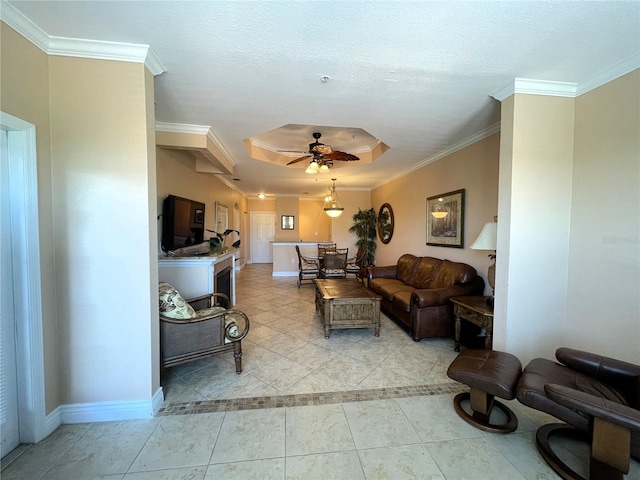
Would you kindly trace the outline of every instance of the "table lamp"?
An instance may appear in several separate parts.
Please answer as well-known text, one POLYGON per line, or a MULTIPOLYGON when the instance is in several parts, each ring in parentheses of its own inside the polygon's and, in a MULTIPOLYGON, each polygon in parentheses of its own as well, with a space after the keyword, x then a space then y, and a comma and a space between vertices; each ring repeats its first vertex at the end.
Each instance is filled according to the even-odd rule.
POLYGON ((485 224, 481 232, 470 248, 478 250, 490 250, 494 252, 488 255, 493 262, 488 268, 487 279, 489 284, 492 289, 492 296, 486 301, 489 305, 493 306, 495 287, 496 250, 497 246, 497 217, 494 217, 494 222, 489 222, 485 224))

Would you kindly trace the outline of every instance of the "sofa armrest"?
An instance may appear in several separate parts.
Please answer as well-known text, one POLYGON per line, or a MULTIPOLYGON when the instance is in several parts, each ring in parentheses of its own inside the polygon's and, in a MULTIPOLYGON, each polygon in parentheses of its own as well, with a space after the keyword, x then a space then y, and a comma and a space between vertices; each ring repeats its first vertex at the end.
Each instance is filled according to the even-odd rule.
POLYGON ((627 406, 623 404, 611 401, 594 395, 557 384, 546 384, 544 388, 547 395, 554 401, 566 407, 623 427, 632 430, 640 431, 640 411, 627 406))
POLYGON ((367 276, 369 280, 376 278, 396 278, 397 267, 394 265, 392 266, 369 266, 367 276))
POLYGON ((427 289, 417 289, 412 292, 411 304, 416 306, 417 308, 421 308, 433 306, 439 306, 446 305, 451 297, 456 296, 464 295, 466 290, 463 286, 455 285, 443 288, 427 289))

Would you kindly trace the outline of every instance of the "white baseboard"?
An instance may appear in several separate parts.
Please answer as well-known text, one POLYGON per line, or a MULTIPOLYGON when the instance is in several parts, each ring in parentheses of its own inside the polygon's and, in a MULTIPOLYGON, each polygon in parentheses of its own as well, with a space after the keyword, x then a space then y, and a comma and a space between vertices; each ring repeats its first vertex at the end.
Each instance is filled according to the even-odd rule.
POLYGON ((164 397, 161 386, 156 392, 151 399, 145 400, 101 402, 72 404, 59 406, 52 413, 47 416, 46 423, 48 434, 52 433, 56 428, 62 424, 88 423, 97 422, 127 420, 152 418, 159 410, 164 400, 164 397))
POLYGON ((297 277, 298 275, 298 271, 283 271, 281 272, 273 272, 272 275, 274 277, 297 277))

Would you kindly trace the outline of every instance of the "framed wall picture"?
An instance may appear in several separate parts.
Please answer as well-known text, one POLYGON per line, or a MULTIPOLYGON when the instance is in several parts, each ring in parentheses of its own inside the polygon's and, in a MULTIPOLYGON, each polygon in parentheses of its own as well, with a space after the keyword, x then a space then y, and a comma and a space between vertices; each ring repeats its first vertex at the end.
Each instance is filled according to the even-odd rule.
POLYGON ((427 233, 426 245, 459 248, 464 248, 464 199, 465 189, 459 190, 429 197, 427 199, 426 217, 427 233))
POLYGON ((294 230, 294 216, 292 215, 282 215, 281 218, 281 229, 284 230, 294 230))
POLYGON ((216 209, 216 226, 215 231, 220 234, 223 234, 229 227, 228 218, 229 214, 229 210, 227 206, 218 202, 217 201, 215 205, 216 209))

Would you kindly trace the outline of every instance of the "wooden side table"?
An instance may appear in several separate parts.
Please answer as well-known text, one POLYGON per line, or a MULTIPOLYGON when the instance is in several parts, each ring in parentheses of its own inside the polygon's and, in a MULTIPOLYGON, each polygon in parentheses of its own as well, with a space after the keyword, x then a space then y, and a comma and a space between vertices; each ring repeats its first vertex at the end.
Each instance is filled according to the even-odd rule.
POLYGON ((492 350, 493 316, 493 307, 487 304, 488 296, 458 296, 450 299, 454 306, 455 326, 455 342, 454 351, 460 352, 460 341, 461 319, 466 320, 484 329, 486 333, 485 342, 485 349, 492 350))

